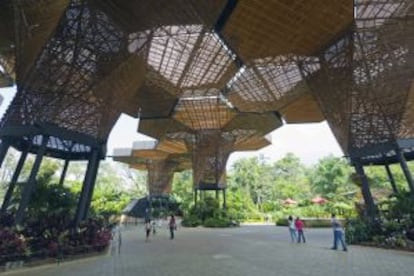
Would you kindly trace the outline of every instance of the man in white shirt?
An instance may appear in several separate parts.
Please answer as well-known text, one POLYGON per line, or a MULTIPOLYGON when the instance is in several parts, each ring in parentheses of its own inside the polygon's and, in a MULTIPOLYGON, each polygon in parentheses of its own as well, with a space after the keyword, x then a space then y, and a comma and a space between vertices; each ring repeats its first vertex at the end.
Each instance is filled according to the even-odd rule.
POLYGON ((332 214, 331 219, 331 224, 333 229, 334 239, 334 243, 332 248, 330 249, 336 250, 338 245, 338 241, 340 241, 343 249, 343 251, 347 251, 347 247, 346 244, 344 240, 344 230, 339 220, 338 221, 335 214, 332 214))

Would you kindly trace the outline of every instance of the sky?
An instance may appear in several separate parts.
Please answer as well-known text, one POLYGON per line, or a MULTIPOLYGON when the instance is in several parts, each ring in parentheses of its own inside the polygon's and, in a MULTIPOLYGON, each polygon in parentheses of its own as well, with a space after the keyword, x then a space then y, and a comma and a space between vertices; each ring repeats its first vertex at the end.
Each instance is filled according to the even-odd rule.
MULTIPOLYGON (((290 152, 299 157, 304 164, 309 165, 317 163, 319 159, 330 154, 340 157, 344 156, 330 129, 325 121, 320 123, 300 124, 287 124, 271 132, 272 144, 258 151, 242 152, 238 152, 231 154, 228 163, 228 168, 235 161, 241 158, 245 158, 262 155, 268 160, 272 162, 280 159, 290 152)), ((137 133, 138 120, 127 115, 122 115, 111 132, 108 141, 108 155, 112 154, 114 148, 126 148, 131 147, 133 142, 139 140, 147 140, 151 139, 150 137, 137 133)), ((11 101, 15 93, 15 87, 0 89, 0 94, 3 98, 0 108, 0 116, 2 117, 4 113, 11 101)))

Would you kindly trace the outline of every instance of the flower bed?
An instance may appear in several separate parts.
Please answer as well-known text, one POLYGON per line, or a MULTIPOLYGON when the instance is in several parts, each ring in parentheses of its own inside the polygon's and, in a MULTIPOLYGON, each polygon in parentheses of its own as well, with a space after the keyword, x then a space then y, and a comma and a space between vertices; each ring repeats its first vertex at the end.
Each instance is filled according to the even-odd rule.
POLYGON ((30 262, 49 259, 47 258, 59 259, 96 252, 99 253, 107 249, 112 237, 111 230, 109 227, 104 227, 103 223, 99 221, 91 219, 82 223, 78 229, 71 229, 69 225, 64 219, 56 217, 53 217, 39 221, 30 221, 23 229, 19 229, 7 227, 0 228, 0 265, 4 270, 14 266, 21 261, 30 262))

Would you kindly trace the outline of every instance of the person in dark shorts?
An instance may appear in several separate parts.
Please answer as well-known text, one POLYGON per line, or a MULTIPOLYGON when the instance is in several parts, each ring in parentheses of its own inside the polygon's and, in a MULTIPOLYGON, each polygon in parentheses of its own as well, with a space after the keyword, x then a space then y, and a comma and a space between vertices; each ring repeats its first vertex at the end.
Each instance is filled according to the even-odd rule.
POLYGON ((176 229, 176 223, 174 215, 171 215, 169 223, 170 237, 170 239, 174 239, 174 232, 176 229))
POLYGON ((151 232, 151 222, 150 219, 147 223, 146 221, 144 226, 146 234, 146 240, 144 241, 148 242, 149 241, 149 237, 151 232))

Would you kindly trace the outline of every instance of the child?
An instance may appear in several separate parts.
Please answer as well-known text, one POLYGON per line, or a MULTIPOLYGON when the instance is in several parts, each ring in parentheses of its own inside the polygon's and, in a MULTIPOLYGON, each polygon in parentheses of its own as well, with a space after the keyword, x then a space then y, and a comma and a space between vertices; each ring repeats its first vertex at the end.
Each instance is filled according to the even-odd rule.
POLYGON ((155 235, 156 233, 156 225, 157 227, 156 222, 155 220, 153 221, 152 222, 152 228, 151 226, 152 230, 152 234, 155 235))
POLYGON ((288 225, 291 238, 291 241, 294 242, 297 240, 296 229, 295 225, 295 221, 294 221, 292 216, 289 216, 288 219, 288 225))
POLYGON ((301 238, 304 244, 306 242, 303 230, 304 226, 303 220, 302 222, 298 216, 295 222, 295 226, 297 230, 298 234, 297 242, 300 243, 301 240, 301 238))

